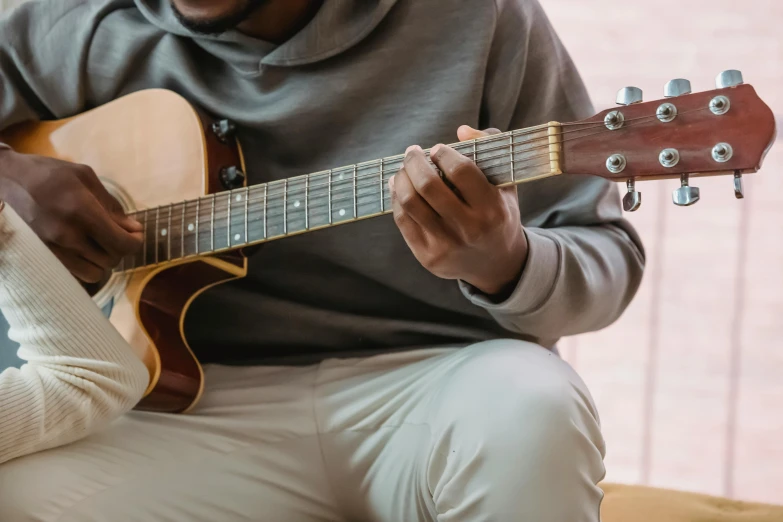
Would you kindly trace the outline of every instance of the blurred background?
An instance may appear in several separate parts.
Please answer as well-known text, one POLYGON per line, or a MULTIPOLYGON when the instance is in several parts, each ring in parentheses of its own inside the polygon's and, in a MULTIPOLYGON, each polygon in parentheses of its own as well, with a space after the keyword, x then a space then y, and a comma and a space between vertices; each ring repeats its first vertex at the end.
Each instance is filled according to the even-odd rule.
MULTIPOLYGON (((586 380, 598 404, 608 448, 607 481, 673 488, 741 499, 783 504, 783 204, 783 144, 779 141, 768 156, 761 173, 745 176, 745 200, 734 199, 731 178, 699 179, 702 201, 690 208, 678 208, 671 204, 671 192, 679 182, 640 183, 644 203, 639 211, 629 216, 645 240, 649 265, 639 294, 622 319, 602 332, 563 340, 561 347, 564 356, 586 380)), ((690 79, 696 92, 714 88, 714 78, 723 69, 738 68, 775 112, 779 126, 783 112, 783 3, 779 0, 609 0, 540 0, 584 77, 598 111, 613 105, 617 89, 630 84, 644 89, 646 101, 661 98, 666 81, 680 77, 690 79)), ((0 0, 0 10, 19 4, 22 0, 0 0)))
MULTIPOLYGON (((643 196, 642 209, 628 216, 644 238, 648 263, 642 288, 627 312, 616 324, 598 333, 565 339, 561 346, 565 356, 587 382, 597 402, 607 443, 607 480, 682 489, 742 499, 783 504, 783 144, 780 138, 768 155, 761 173, 744 176, 745 200, 734 200, 731 178, 698 179, 702 200, 688 209, 672 205, 670 192, 680 184, 676 181, 638 183, 643 196)), ((647 101, 662 98, 664 83, 673 78, 688 78, 696 92, 713 89, 715 76, 724 69, 738 68, 772 109, 780 126, 783 116, 783 5, 780 0, 593 0, 540 0, 583 75, 598 111, 613 106, 617 90, 629 84, 642 88, 647 101)))

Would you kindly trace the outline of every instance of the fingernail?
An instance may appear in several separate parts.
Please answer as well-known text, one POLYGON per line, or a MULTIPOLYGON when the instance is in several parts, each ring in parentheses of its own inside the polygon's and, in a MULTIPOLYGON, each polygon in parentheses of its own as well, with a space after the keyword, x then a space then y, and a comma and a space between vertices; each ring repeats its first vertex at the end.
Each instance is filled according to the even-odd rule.
POLYGON ((390 190, 394 191, 394 176, 393 176, 389 178, 388 183, 390 190))
POLYGON ((412 152, 413 151, 420 151, 422 150, 420 146, 416 145, 411 145, 413 146, 409 146, 406 150, 406 155, 412 152))
POLYGON ((443 146, 442 144, 437 144, 431 149, 430 153, 430 157, 432 157, 436 156, 443 146))

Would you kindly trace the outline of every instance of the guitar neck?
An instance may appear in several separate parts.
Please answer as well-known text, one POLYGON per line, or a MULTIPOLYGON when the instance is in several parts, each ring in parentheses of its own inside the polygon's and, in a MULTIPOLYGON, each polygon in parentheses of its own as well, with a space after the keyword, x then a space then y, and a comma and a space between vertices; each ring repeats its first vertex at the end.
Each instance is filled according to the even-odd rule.
MULTIPOLYGON (((144 226, 144 242, 141 251, 122 260, 116 271, 131 271, 195 256, 210 255, 246 247, 276 239, 391 213, 392 207, 388 181, 401 168, 405 155, 401 154, 333 169, 214 194, 197 199, 139 211, 130 214, 144 226)), ((495 135, 451 145, 455 149, 476 163, 491 183, 498 186, 521 183, 561 173, 561 124, 553 122, 539 126, 495 135)))

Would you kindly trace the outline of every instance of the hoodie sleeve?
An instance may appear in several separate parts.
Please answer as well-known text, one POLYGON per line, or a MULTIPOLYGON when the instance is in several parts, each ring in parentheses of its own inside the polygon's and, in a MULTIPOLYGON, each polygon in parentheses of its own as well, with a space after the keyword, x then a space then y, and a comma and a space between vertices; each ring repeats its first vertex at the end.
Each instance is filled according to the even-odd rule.
POLYGON ((31 120, 64 118, 83 111, 85 107, 85 70, 90 43, 92 38, 95 13, 105 2, 89 2, 85 0, 60 0, 53 2, 36 0, 26 2, 0 17, 0 131, 17 123, 31 120))
POLYGON ((140 400, 148 383, 149 373, 129 346, 76 281, 11 207, 7 206, 0 213, 0 308, 11 326, 9 336, 20 345, 18 356, 27 363, 20 368, 8 368, 0 373, 0 463, 31 453, 66 444, 88 435, 129 410, 140 400))
MULTIPOLYGON (((519 185, 518 190, 522 219, 529 245, 529 254, 521 278, 510 296, 498 303, 466 283, 459 282, 463 293, 474 304, 484 308, 507 330, 535 337, 544 345, 551 345, 560 337, 601 329, 617 319, 635 295, 641 281, 645 259, 640 239, 632 227, 622 216, 618 188, 602 178, 563 175, 519 185)), ((591 116, 593 109, 579 74, 537 0, 497 0, 497 26, 488 65, 481 119, 482 128, 517 129, 552 121, 568 122, 591 116)))

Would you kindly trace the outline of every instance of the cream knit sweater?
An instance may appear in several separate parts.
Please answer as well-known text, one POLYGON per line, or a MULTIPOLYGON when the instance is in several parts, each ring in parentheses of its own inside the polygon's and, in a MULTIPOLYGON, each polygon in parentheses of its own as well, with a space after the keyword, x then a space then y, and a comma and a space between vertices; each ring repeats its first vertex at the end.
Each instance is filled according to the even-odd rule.
POLYGON ((84 437, 131 409, 141 397, 148 383, 148 371, 77 282, 11 207, 6 206, 0 213, 0 308, 11 326, 10 337, 21 345, 18 354, 26 363, 21 369, 11 368, 0 373, 0 464, 14 458, 68 443, 84 437))

